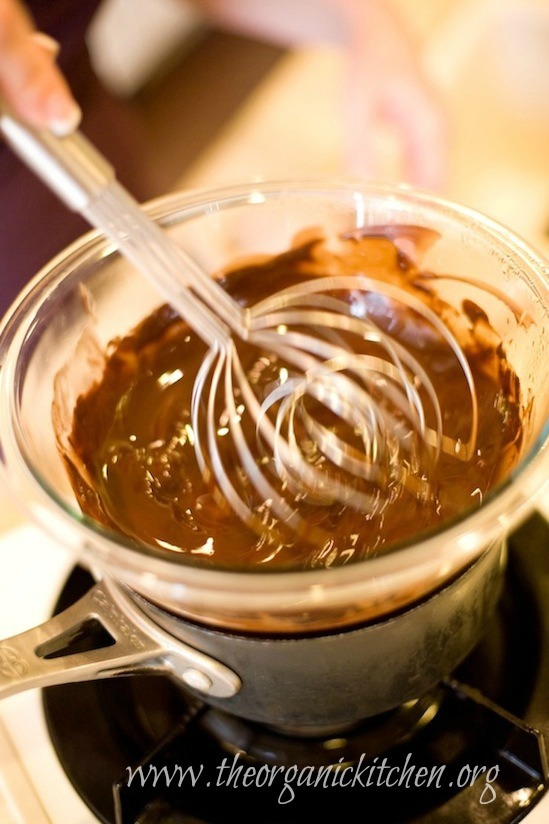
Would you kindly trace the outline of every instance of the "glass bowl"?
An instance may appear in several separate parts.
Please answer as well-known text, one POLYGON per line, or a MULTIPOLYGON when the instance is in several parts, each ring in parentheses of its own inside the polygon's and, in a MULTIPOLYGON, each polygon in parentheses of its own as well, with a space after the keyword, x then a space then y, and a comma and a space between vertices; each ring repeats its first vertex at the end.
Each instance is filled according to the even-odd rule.
MULTIPOLYGON (((435 230, 439 236, 422 260, 422 268, 459 277, 471 276, 486 286, 481 305, 502 341, 508 360, 519 378, 524 419, 524 438, 519 462, 476 509, 469 510, 433 534, 413 537, 384 555, 337 568, 286 572, 234 571, 199 568, 178 555, 136 544, 90 520, 78 507, 56 444, 52 410, 55 376, 79 353, 64 390, 65 426, 77 397, 97 379, 101 366, 86 349, 91 329, 101 348, 127 332, 164 301, 98 232, 90 232, 56 257, 36 277, 5 316, 0 332, 0 466, 6 482, 40 527, 74 550, 75 558, 101 576, 109 576, 165 610, 212 627, 256 633, 294 633, 328 631, 372 621, 418 602, 466 569, 479 556, 499 541, 534 508, 537 496, 547 489, 549 440, 549 292, 547 263, 513 233, 471 210, 407 188, 346 181, 295 181, 255 184, 169 195, 146 205, 147 212, 209 271, 215 271, 244 255, 281 253, 299 231, 316 226, 333 233, 382 224, 409 224, 435 230), (520 311, 512 312, 495 294, 505 294, 520 311)), ((480 301, 478 289, 450 279, 441 286, 443 299, 458 306, 465 296, 480 301)))

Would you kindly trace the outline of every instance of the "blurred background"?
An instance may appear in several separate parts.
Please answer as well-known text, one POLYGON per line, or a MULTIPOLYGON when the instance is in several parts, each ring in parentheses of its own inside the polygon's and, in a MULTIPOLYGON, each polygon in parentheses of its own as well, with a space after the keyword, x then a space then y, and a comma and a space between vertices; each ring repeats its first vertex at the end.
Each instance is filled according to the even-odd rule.
MULTIPOLYGON (((113 92, 126 98, 142 113, 162 159, 165 189, 292 175, 314 176, 344 172, 341 142, 340 102, 341 56, 335 50, 314 48, 285 52, 268 44, 214 30, 183 0, 106 0, 92 25, 89 41, 96 70, 113 92)), ((452 137, 452 168, 446 195, 501 220, 543 250, 548 248, 549 207, 549 0, 391 0, 418 39, 426 72, 440 92, 448 110, 452 137)), ((387 139, 385 179, 397 179, 399 170, 387 139)))

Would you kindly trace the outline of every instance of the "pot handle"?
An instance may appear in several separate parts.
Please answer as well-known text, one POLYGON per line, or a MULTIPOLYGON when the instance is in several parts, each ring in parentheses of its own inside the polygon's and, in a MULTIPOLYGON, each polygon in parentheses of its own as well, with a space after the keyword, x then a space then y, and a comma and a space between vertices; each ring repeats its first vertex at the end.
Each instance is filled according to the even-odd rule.
POLYGON ((97 583, 72 606, 40 625, 0 642, 0 698, 32 688, 134 674, 159 674, 169 676, 195 691, 203 698, 210 696, 227 698, 237 693, 241 685, 239 677, 223 664, 166 633, 141 614, 131 599, 117 586, 105 579, 97 583), (92 648, 85 651, 75 650, 76 643, 91 643, 92 648))

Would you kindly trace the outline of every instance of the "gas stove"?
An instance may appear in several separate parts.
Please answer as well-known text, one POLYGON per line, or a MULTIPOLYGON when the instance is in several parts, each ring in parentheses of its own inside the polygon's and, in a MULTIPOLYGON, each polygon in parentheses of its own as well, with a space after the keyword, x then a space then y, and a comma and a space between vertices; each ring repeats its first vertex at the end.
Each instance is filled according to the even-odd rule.
MULTIPOLYGON (((497 612, 476 649, 457 670, 425 696, 350 729, 308 739, 243 721, 200 704, 163 677, 143 676, 53 687, 14 696, 0 703, 0 820, 6 824, 62 824, 184 822, 195 824, 227 824, 234 822, 299 822, 330 819, 354 798, 388 822, 432 824, 443 821, 541 824, 549 818, 549 588, 549 524, 537 514, 511 536, 506 584, 497 612)), ((40 622, 78 598, 92 582, 68 553, 30 525, 8 533, 0 543, 0 637, 6 637, 40 622)))

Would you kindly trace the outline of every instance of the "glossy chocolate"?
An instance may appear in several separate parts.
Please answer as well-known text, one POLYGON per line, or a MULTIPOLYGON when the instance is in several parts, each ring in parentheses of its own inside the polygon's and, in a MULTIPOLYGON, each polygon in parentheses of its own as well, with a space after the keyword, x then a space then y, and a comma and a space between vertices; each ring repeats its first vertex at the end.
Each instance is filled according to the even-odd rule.
MULTIPOLYGON (((225 569, 299 569, 331 566, 358 561, 387 551, 399 543, 432 530, 478 505, 518 461, 522 435, 519 381, 507 362, 502 344, 483 309, 467 298, 458 312, 436 295, 437 282, 444 276, 420 269, 421 249, 436 240, 434 233, 413 227, 384 227, 351 233, 330 244, 319 232, 306 233, 284 254, 238 262, 219 275, 223 286, 240 302, 249 306, 273 292, 300 281, 328 274, 359 274, 397 284, 432 307, 457 336, 472 370, 479 409, 479 426, 476 447, 470 461, 443 451, 436 463, 425 449, 423 465, 409 469, 406 483, 384 475, 378 484, 379 504, 368 514, 340 504, 329 506, 303 500, 296 503, 308 524, 317 526, 325 538, 320 544, 306 533, 294 534, 277 522, 265 501, 256 501, 240 470, 222 408, 218 408, 218 444, 234 479, 265 526, 258 533, 244 525, 227 504, 212 477, 204 478, 196 463, 190 414, 192 384, 206 351, 204 345, 169 306, 163 306, 143 321, 131 334, 110 344, 102 380, 77 400, 69 449, 63 455, 82 511, 131 538, 169 552, 184 555, 189 562, 225 569)), ((416 312, 373 291, 358 290, 344 294, 352 313, 368 317, 415 356, 429 373, 440 403, 445 433, 459 443, 465 441, 471 426, 471 405, 463 372, 438 334, 416 312)), ((240 351, 249 378, 266 391, 279 381, 282 364, 271 354, 242 346, 240 351)), ((243 409, 243 426, 253 427, 243 409)), ((317 458, 312 444, 311 461, 317 458)), ((258 460, 269 460, 259 452, 258 460)))

